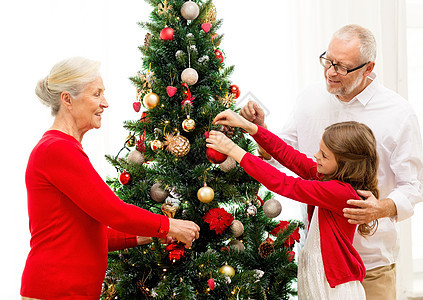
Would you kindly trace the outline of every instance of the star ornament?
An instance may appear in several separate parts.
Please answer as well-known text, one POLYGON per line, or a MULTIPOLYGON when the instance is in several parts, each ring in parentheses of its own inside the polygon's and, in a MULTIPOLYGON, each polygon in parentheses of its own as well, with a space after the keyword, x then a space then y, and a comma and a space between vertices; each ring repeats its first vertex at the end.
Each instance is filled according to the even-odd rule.
POLYGON ((158 6, 158 14, 161 15, 166 13, 170 10, 172 9, 172 5, 169 5, 167 2, 167 0, 164 0, 162 5, 162 3, 161 2, 158 6))
POLYGON ((228 94, 224 97, 218 97, 218 99, 222 104, 224 106, 227 108, 228 108, 236 102, 234 94, 228 94))
POLYGON ((216 233, 222 235, 225 229, 233 223, 234 217, 223 208, 212 208, 203 216, 203 220, 209 224, 211 230, 215 230, 216 233))
POLYGON ((151 83, 153 80, 154 72, 152 72, 149 70, 145 73, 147 74, 139 74, 139 77, 143 83, 143 89, 151 89, 151 83))

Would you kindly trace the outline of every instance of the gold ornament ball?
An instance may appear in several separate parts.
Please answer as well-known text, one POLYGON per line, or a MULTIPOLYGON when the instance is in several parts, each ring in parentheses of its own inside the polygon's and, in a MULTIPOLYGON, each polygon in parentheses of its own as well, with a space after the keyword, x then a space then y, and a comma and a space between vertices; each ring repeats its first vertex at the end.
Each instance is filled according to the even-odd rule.
POLYGON ((197 18, 200 10, 198 5, 194 2, 192 1, 188 1, 184 3, 181 8, 181 15, 187 20, 193 20, 197 18))
POLYGON ((186 68, 181 74, 181 80, 189 85, 194 85, 198 80, 198 74, 196 70, 192 68, 186 68))
POLYGON ((143 103, 146 108, 151 109, 155 108, 159 103, 160 102, 159 97, 158 95, 152 92, 148 92, 143 98, 143 103))
POLYGON ((282 209, 280 202, 272 198, 266 201, 265 202, 263 206, 263 211, 266 216, 270 218, 274 218, 278 216, 281 213, 282 209))
POLYGON ((235 275, 235 271, 234 268, 229 265, 226 264, 222 266, 219 270, 219 272, 226 275, 230 277, 233 277, 235 275))
POLYGON ((195 125, 196 125, 194 120, 189 118, 185 119, 182 123, 182 127, 185 132, 190 132, 194 130, 195 129, 195 125))
POLYGON ((220 164, 219 163, 219 168, 224 172, 228 172, 236 166, 236 161, 232 158, 229 155, 226 160, 220 164))
POLYGON ((189 153, 190 149, 190 145, 189 141, 186 137, 182 136, 178 132, 176 136, 172 134, 171 134, 166 137, 167 141, 167 146, 166 150, 170 151, 170 152, 178 158, 182 157, 189 153))
POLYGON ((198 199, 203 203, 208 203, 212 201, 214 197, 214 190, 206 185, 204 186, 198 190, 197 195, 198 199))
POLYGON ((153 151, 161 150, 163 147, 163 143, 159 140, 153 140, 152 142, 151 140, 150 146, 153 151))
POLYGON ((136 139, 134 135, 129 134, 126 140, 127 140, 126 145, 129 147, 134 147, 136 144, 136 139))
POLYGON ((239 251, 245 251, 245 247, 243 243, 241 241, 237 240, 232 240, 229 244, 230 248, 235 249, 239 251))
POLYGON ((156 183, 151 187, 150 194, 151 198, 155 201, 159 203, 160 203, 164 202, 167 197, 169 196, 169 192, 168 191, 161 188, 161 184, 160 183, 156 183))
POLYGON ((134 150, 129 153, 127 158, 128 162, 139 165, 143 164, 145 160, 144 156, 141 152, 137 150, 134 150))
POLYGON ((241 221, 237 220, 234 220, 231 225, 231 229, 234 236, 234 237, 238 237, 242 235, 244 232, 244 227, 241 221))

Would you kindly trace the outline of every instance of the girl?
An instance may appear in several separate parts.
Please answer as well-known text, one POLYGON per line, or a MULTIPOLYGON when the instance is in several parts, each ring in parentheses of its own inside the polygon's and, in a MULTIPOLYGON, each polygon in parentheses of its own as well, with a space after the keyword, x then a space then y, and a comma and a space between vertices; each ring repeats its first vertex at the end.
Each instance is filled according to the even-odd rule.
MULTIPOLYGON (((308 204, 310 208, 317 206, 314 210, 309 209, 310 226, 308 236, 298 260, 298 299, 333 299, 352 300, 365 299, 365 293, 361 283, 365 275, 365 267, 359 255, 352 245, 356 225, 350 224, 343 216, 342 209, 347 206, 346 201, 350 199, 360 199, 356 190, 370 190, 378 198, 377 178, 378 159, 374 135, 366 125, 355 122, 346 122, 334 124, 326 128, 321 140, 319 151, 314 155, 316 162, 299 152, 265 129, 248 121, 228 109, 216 116, 213 123, 235 127, 241 127, 251 135, 259 145, 283 165, 297 174, 298 178, 290 177, 236 145, 221 132, 211 131, 207 140, 207 146, 230 156, 240 163, 245 171, 269 189, 283 196, 308 204)), ((376 227, 375 223, 359 225, 358 232, 363 235, 370 235, 376 227)))

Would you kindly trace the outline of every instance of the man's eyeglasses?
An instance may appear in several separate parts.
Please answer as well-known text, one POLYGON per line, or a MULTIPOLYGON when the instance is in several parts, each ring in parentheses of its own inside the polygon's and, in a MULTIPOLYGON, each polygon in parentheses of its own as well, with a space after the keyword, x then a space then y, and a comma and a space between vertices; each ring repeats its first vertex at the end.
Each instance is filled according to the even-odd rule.
POLYGON ((326 50, 324 53, 320 55, 319 59, 321 64, 324 68, 329 69, 333 66, 336 73, 337 73, 340 75, 345 76, 349 73, 357 70, 363 67, 370 62, 367 62, 355 68, 351 69, 347 69, 347 68, 337 64, 335 64, 330 60, 324 57, 325 53, 326 55, 326 50))

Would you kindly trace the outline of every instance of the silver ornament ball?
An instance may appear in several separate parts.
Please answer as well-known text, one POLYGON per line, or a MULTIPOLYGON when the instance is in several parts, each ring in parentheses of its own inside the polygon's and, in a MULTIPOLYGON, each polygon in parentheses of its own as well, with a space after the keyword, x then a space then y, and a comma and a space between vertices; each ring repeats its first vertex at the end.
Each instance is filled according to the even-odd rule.
POLYGON ((169 196, 169 192, 167 190, 163 190, 160 183, 156 183, 151 187, 150 194, 151 198, 155 201, 159 203, 160 203, 164 202, 167 197, 169 196))
POLYGON ((199 14, 200 9, 198 5, 194 2, 192 1, 188 1, 184 3, 181 8, 181 15, 187 20, 193 20, 197 18, 199 14))
POLYGON ((234 220, 231 225, 231 229, 234 236, 234 237, 238 237, 242 235, 244 232, 244 226, 241 221, 237 220, 234 220))
POLYGON ((234 159, 229 156, 228 156, 226 160, 220 164, 219 165, 220 169, 224 172, 228 172, 233 169, 236 165, 236 161, 234 159))
POLYGON ((270 218, 274 218, 278 216, 281 213, 282 209, 280 202, 272 198, 266 201, 265 202, 263 206, 263 211, 266 216, 270 218))
POLYGON ((139 164, 139 165, 143 164, 145 160, 144 156, 141 152, 137 150, 134 150, 129 153, 127 158, 128 162, 135 164, 139 164))
POLYGON ((192 68, 186 68, 181 74, 181 80, 189 85, 194 85, 198 80, 198 74, 196 70, 192 68))
POLYGON ((232 240, 229 244, 229 245, 231 249, 235 249, 239 251, 245 251, 245 247, 243 243, 241 241, 237 240, 232 240))

